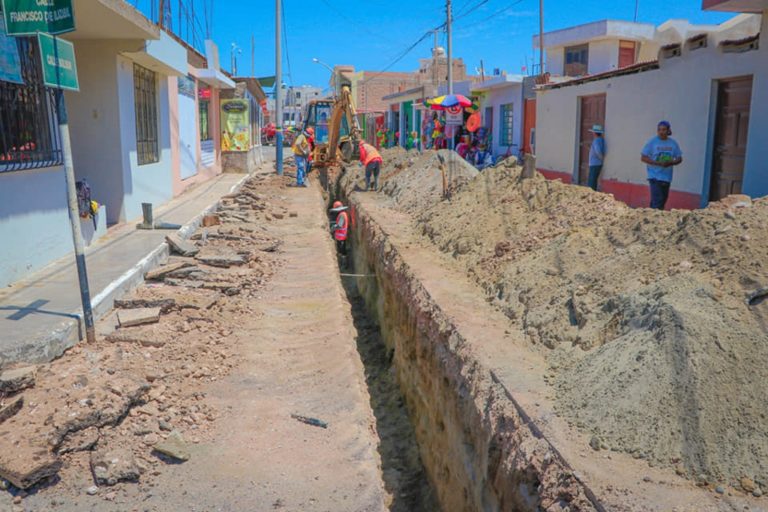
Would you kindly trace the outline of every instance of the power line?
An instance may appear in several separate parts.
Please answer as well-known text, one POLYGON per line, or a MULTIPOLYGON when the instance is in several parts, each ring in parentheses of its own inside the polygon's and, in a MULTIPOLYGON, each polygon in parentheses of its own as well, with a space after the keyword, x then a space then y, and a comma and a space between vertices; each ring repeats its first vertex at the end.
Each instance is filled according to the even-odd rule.
POLYGON ((502 14, 511 9, 515 6, 523 2, 525 0, 516 0, 511 3, 505 7, 482 19, 474 22, 472 24, 462 27, 465 28, 470 28, 482 23, 486 22, 499 15, 502 14))
POLYGON ((292 88, 293 84, 292 78, 293 79, 290 61, 289 53, 288 40, 288 36, 286 20, 286 12, 284 0, 280 0, 282 8, 283 13, 282 17, 283 33, 283 37, 286 61, 289 81, 289 84, 292 88))

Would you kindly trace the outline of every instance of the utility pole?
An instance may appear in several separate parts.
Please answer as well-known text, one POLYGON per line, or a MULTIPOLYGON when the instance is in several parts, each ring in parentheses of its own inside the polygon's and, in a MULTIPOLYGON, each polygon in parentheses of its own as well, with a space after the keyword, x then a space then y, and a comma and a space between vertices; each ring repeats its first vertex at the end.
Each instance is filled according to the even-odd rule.
POLYGON ((639 0, 636 0, 635 2, 634 21, 635 22, 637 22, 638 18, 639 4, 639 0))
POLYGON ((275 123, 276 133, 275 140, 276 162, 276 170, 278 175, 283 176, 283 144, 282 121, 283 114, 282 111, 282 66, 281 35, 281 0, 276 0, 276 36, 275 40, 276 54, 276 60, 275 64, 276 68, 275 91, 275 123))
POLYGON ((433 83, 435 86, 436 93, 439 87, 440 81, 440 75, 438 67, 438 61, 439 63, 438 54, 438 31, 436 28, 433 32, 434 39, 433 50, 433 62, 432 67, 433 83))
POLYGON ((542 77, 545 73, 544 66, 544 4, 544 0, 539 0, 539 46, 540 44, 539 53, 539 64, 540 66, 539 73, 542 77))
POLYGON ((453 80, 452 57, 452 31, 451 27, 452 21, 452 11, 451 0, 446 0, 447 21, 446 25, 447 37, 447 57, 448 69, 447 73, 448 87, 448 94, 453 94, 453 80))

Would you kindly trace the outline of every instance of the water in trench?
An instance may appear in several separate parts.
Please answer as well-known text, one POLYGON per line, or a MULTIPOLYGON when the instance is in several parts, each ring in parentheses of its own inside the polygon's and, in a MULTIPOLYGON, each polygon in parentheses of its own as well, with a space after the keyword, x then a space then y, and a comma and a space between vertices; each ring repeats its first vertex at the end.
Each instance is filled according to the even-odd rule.
POLYGON ((353 319, 357 334, 357 348, 365 367, 366 380, 379 437, 378 451, 382 460, 383 477, 386 488, 393 497, 389 512, 439 512, 440 508, 421 461, 416 437, 396 378, 391 356, 381 336, 379 327, 368 314, 363 298, 359 293, 354 278, 341 276, 352 310, 353 319))

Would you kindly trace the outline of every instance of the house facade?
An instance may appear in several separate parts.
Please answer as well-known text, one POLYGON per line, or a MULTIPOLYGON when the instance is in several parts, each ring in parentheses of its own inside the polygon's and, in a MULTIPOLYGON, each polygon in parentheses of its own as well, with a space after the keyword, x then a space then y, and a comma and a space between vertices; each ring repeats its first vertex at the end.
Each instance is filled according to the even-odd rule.
POLYGON ((507 154, 517 155, 522 147, 523 120, 524 116, 523 89, 524 78, 519 75, 500 75, 471 86, 471 95, 479 100, 482 125, 490 132, 491 142, 491 150, 494 156, 498 157, 507 154))
POLYGON ((589 130, 594 124, 604 124, 608 149, 600 188, 632 206, 648 206, 648 194, 645 167, 639 159, 643 144, 654 135, 656 124, 663 119, 671 122, 674 136, 682 148, 685 162, 676 168, 668 205, 672 208, 697 208, 730 194, 743 193, 756 197, 768 194, 768 177, 763 164, 768 156, 768 146, 763 142, 768 136, 768 30, 765 16, 740 15, 719 27, 679 31, 688 39, 659 46, 657 59, 605 72, 540 86, 537 90, 537 166, 546 176, 584 185, 588 172, 588 154, 592 136, 589 130))

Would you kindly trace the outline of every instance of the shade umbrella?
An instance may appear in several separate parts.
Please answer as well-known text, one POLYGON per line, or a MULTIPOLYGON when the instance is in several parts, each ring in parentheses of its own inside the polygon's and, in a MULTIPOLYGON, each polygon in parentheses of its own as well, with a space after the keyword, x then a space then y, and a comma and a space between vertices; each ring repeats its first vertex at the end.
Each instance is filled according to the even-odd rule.
POLYGON ((460 94, 450 94, 428 99, 426 102, 432 110, 446 110, 446 109, 458 106, 464 108, 472 106, 472 101, 460 94))

